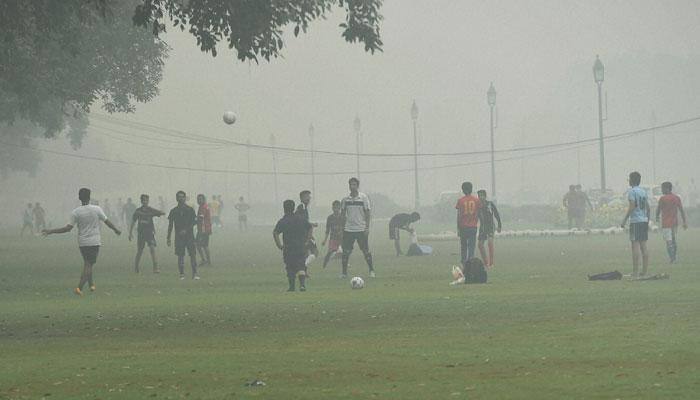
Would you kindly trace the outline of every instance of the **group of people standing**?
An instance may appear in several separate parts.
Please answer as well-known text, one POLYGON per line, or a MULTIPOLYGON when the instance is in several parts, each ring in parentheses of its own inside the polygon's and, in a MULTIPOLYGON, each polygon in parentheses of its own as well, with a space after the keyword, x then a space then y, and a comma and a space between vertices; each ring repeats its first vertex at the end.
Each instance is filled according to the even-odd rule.
POLYGON ((578 229, 583 229, 587 210, 592 210, 593 206, 587 194, 582 189, 582 185, 578 184, 576 185, 569 185, 569 191, 564 195, 563 202, 563 206, 567 209, 568 229, 575 227, 578 229))
MULTIPOLYGON (((335 200, 332 204, 333 213, 327 217, 323 246, 328 242, 328 250, 323 262, 324 269, 333 255, 342 252, 342 267, 341 278, 347 278, 349 259, 356 242, 362 253, 369 269, 369 277, 376 277, 372 255, 369 248, 369 235, 371 219, 371 206, 369 196, 359 191, 360 181, 353 177, 348 182, 350 194, 339 201, 335 200)), ((295 208, 295 201, 286 199, 283 203, 284 215, 276 224, 273 230, 273 240, 282 253, 289 286, 287 291, 295 291, 298 278, 300 291, 306 291, 306 280, 308 276, 308 267, 319 253, 313 234, 313 229, 318 226, 311 222, 309 216, 309 206, 311 199, 311 191, 305 190, 300 193, 300 202, 299 207, 295 208)))
POLYGON ((39 202, 36 202, 33 206, 32 203, 28 203, 26 208, 23 213, 23 224, 20 236, 24 236, 25 230, 29 229, 31 234, 38 233, 42 230, 46 228, 46 213, 45 209, 41 206, 39 202))
POLYGON ((487 267, 494 267, 495 249, 494 235, 502 230, 502 224, 500 215, 495 204, 487 198, 487 192, 483 189, 478 191, 476 197, 472 193, 474 185, 470 182, 463 182, 462 187, 463 196, 458 200, 455 206, 457 213, 457 226, 460 243, 461 264, 466 267, 468 261, 475 257, 475 249, 478 239, 478 246, 483 263, 487 267), (486 250, 484 244, 488 244, 488 254, 486 250))

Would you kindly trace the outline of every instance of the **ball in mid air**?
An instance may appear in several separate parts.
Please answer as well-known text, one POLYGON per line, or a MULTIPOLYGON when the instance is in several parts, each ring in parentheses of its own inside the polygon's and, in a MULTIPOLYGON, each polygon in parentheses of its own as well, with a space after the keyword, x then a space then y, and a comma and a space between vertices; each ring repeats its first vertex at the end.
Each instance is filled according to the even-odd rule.
POLYGON ((357 276, 351 279, 351 288, 354 289, 362 289, 364 286, 364 281, 361 277, 357 276))
POLYGON ((226 111, 223 115, 223 120, 225 123, 230 125, 235 123, 236 121, 236 116, 234 112, 232 111, 226 111))

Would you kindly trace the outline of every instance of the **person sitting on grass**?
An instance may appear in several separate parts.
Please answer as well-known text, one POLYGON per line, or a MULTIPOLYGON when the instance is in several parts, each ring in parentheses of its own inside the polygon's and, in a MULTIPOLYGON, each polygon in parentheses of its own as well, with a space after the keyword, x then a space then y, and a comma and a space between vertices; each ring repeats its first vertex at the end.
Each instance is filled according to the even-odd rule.
POLYGON ((295 201, 286 199, 283 203, 284 216, 277 223, 273 231, 273 239, 277 247, 282 251, 289 284, 288 292, 295 292, 295 285, 296 277, 298 276, 300 287, 300 291, 306 291, 305 280, 306 282, 306 245, 311 236, 311 224, 302 216, 295 213, 295 201), (282 236, 282 241, 280 241, 280 233, 282 236))
POLYGON ((87 282, 92 292, 96 290, 93 278, 93 267, 96 263, 101 243, 101 239, 99 222, 101 221, 118 235, 122 232, 108 220, 103 210, 99 206, 90 204, 91 191, 87 188, 81 188, 79 191, 79 199, 82 205, 72 211, 69 224, 62 228, 42 230, 42 234, 45 236, 70 232, 76 225, 78 229, 78 242, 80 251, 84 261, 83 271, 78 286, 73 290, 76 295, 82 296, 82 289, 87 282))

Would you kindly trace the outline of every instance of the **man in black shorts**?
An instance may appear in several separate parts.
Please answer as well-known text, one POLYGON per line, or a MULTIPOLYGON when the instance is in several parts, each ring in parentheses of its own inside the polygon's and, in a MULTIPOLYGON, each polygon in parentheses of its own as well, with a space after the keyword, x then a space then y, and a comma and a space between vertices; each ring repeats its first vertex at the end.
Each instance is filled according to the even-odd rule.
POLYGON ((495 245, 494 241, 495 231, 501 233, 502 225, 500 215, 495 205, 492 201, 487 200, 487 195, 486 191, 481 189, 477 193, 481 206, 478 210, 479 225, 478 240, 478 247, 485 266, 490 267, 494 266, 495 245), (484 245, 488 240, 488 258, 484 245), (497 226, 493 223, 496 218, 497 226))
POLYGON ((300 291, 305 291, 306 269, 305 261, 306 255, 306 244, 310 237, 311 231, 311 225, 301 216, 295 213, 295 204, 293 200, 285 200, 283 203, 284 217, 278 221, 273 231, 273 238, 277 247, 283 252, 283 258, 287 274, 289 286, 288 291, 295 291, 295 283, 297 275, 300 283, 300 291), (280 241, 280 234, 282 234, 282 241, 280 241))
POLYGON ((180 275, 180 280, 185 280, 184 269, 185 249, 190 257, 190 261, 192 272, 192 278, 196 280, 200 279, 197 273, 197 267, 195 241, 193 229, 197 222, 197 217, 193 208, 186 204, 186 194, 183 190, 176 193, 177 206, 172 209, 168 217, 169 223, 167 237, 167 246, 170 247, 172 243, 171 238, 173 227, 175 230, 175 253, 178 257, 178 267, 180 275))
MULTIPOLYGON (((156 246, 155 233, 155 228, 153 218, 165 215, 163 211, 155 209, 149 206, 149 196, 145 194, 140 195, 141 206, 130 215, 126 214, 124 218, 131 219, 129 230, 129 242, 132 238, 134 225, 137 224, 137 251, 134 263, 135 272, 139 274, 140 270, 139 264, 141 256, 146 245, 148 245, 153 265, 153 273, 159 273, 155 250, 156 246)), ((131 198, 128 198, 127 204, 131 203, 131 198)), ((126 206, 124 206, 124 210, 127 211, 126 206)))
POLYGON ((404 230, 410 233, 414 232, 411 224, 420 220, 420 215, 417 211, 410 214, 406 213, 400 213, 395 215, 390 219, 389 226, 389 238, 394 241, 395 248, 397 257, 403 254, 400 247, 400 230, 404 230))
POLYGON ((341 279, 347 277, 347 270, 349 262, 349 258, 353 249, 354 242, 357 242, 364 256, 366 262, 369 268, 369 277, 375 277, 372 255, 369 249, 368 240, 371 216, 371 209, 369 197, 365 193, 359 192, 359 180, 353 177, 349 179, 349 184, 350 194, 341 200, 341 213, 344 225, 343 232, 342 246, 343 250, 341 279))
POLYGON ((305 265, 308 267, 315 259, 318 255, 318 248, 316 244, 315 239, 313 236, 313 228, 316 228, 319 224, 310 222, 309 207, 311 199, 311 192, 308 190, 304 190, 300 192, 300 202, 296 210, 296 214, 303 218, 306 221, 310 223, 312 230, 310 237, 306 244, 306 251, 307 255, 305 261, 305 265))

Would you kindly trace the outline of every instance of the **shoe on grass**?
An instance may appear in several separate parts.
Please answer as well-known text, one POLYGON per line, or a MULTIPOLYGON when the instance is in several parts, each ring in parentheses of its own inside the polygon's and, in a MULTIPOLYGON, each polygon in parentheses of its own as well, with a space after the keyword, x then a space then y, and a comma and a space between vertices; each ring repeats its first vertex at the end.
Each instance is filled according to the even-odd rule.
POLYGON ((369 276, 369 277, 374 278, 376 277, 375 271, 374 270, 370 271, 369 276))
POLYGON ((96 290, 96 286, 94 284, 90 286, 90 291, 94 292, 96 290))
POLYGON ((181 280, 185 280, 185 276, 184 274, 180 274, 180 275, 179 279, 181 280))
POLYGON ((75 295, 82 296, 83 294, 82 292, 79 287, 78 289, 76 286, 73 291, 75 295))

